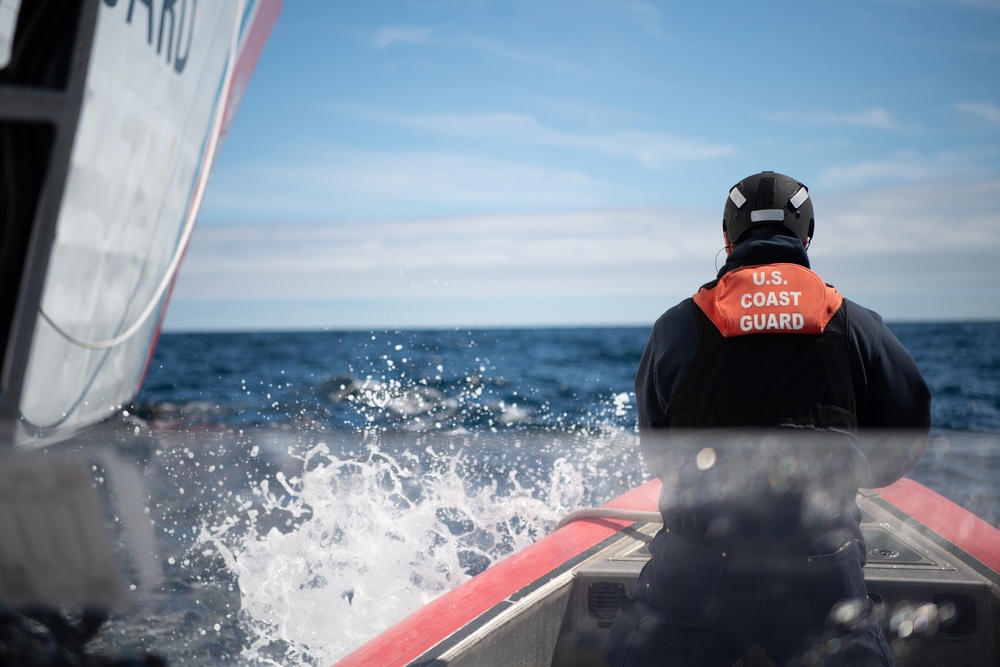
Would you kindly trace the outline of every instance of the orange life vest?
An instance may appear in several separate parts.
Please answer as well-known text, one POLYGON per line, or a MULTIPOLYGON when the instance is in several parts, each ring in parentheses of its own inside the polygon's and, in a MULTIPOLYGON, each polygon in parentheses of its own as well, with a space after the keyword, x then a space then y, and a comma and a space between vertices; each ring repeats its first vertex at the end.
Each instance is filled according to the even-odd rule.
POLYGON ((849 342, 847 310, 843 297, 808 268, 796 264, 779 263, 738 268, 705 286, 693 298, 699 331, 697 352, 676 393, 668 400, 665 410, 669 426, 706 428, 799 426, 853 432, 857 430, 855 373, 852 369, 853 354, 849 342))
POLYGON ((727 273, 714 283, 702 288, 692 299, 725 337, 772 333, 789 333, 812 334, 822 333, 830 320, 842 304, 843 298, 833 287, 826 285, 818 275, 806 268, 797 264, 780 263, 758 266, 743 267, 727 273))

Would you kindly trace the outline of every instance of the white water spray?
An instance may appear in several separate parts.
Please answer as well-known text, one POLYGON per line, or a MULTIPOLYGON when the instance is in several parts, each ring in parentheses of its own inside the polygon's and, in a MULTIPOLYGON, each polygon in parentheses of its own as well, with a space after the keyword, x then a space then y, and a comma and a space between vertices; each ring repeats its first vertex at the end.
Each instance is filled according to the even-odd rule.
POLYGON ((278 488, 269 480, 260 481, 253 498, 245 498, 238 512, 218 525, 203 528, 198 542, 216 547, 238 582, 241 595, 241 621, 250 638, 242 654, 248 663, 282 665, 329 664, 411 612, 500 559, 547 534, 563 514, 583 504, 585 475, 562 458, 554 461, 541 490, 535 483, 524 487, 513 471, 504 480, 476 477, 476 458, 460 449, 424 447, 419 453, 386 454, 373 445, 364 460, 336 458, 322 442, 304 456, 304 473, 299 477, 274 476, 278 488))

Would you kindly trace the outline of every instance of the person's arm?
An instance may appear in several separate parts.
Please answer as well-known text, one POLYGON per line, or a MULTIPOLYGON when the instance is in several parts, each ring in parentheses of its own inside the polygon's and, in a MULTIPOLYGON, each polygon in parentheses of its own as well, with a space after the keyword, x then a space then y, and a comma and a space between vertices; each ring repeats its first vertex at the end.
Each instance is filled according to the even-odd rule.
POLYGON ((693 301, 686 299, 664 313, 655 324, 638 367, 635 382, 638 424, 640 431, 668 427, 667 404, 678 388, 694 358, 698 342, 698 333, 693 301))
POLYGON ((637 415, 637 421, 640 432, 648 430, 667 426, 667 420, 656 389, 656 333, 655 328, 647 343, 638 367, 635 382, 635 391, 637 415))
POLYGON ((931 425, 931 396, 930 391, 916 363, 910 354, 884 323, 880 323, 879 345, 868 374, 868 427, 913 430, 927 432, 931 425))
POLYGON ((861 326, 855 329, 859 339, 859 347, 864 358, 866 385, 863 397, 864 405, 859 407, 860 447, 869 460, 872 472, 872 487, 886 486, 902 477, 913 468, 926 449, 927 437, 931 424, 931 393, 914 359, 876 313, 855 306, 851 319, 861 326))

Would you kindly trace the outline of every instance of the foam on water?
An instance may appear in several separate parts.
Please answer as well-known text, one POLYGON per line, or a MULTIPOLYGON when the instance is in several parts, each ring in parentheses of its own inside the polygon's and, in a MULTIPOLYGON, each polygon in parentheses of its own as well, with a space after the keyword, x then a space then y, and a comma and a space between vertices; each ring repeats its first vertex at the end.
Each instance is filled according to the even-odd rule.
MULTIPOLYGON (((126 436, 111 435, 104 424, 91 439, 120 444, 143 472, 166 576, 165 585, 105 626, 94 651, 149 649, 172 665, 329 664, 423 604, 516 549, 545 536, 566 511, 607 501, 649 477, 639 455, 631 388, 647 328, 351 333, 167 334, 161 342, 126 436)), ((911 475, 999 525, 995 475, 1000 449, 995 433, 1000 409, 995 379, 1000 326, 914 325, 898 330, 933 386, 937 428, 992 432, 983 438, 951 433, 934 441, 911 475)))
POLYGON ((289 478, 278 472, 273 481, 263 479, 235 514, 214 525, 203 525, 198 543, 217 549, 239 584, 241 602, 240 621, 250 637, 241 655, 246 662, 279 665, 329 664, 411 612, 496 561, 547 534, 561 516, 585 503, 585 475, 562 456, 536 479, 522 483, 517 469, 510 469, 502 480, 483 474, 469 450, 445 444, 442 452, 427 444, 420 452, 386 453, 373 435, 365 457, 340 458, 321 442, 303 457, 303 475, 289 478))

